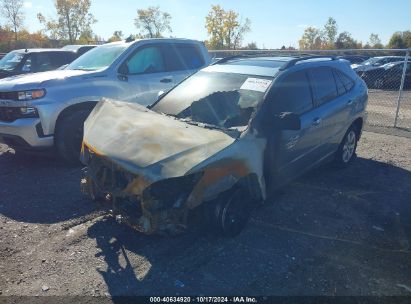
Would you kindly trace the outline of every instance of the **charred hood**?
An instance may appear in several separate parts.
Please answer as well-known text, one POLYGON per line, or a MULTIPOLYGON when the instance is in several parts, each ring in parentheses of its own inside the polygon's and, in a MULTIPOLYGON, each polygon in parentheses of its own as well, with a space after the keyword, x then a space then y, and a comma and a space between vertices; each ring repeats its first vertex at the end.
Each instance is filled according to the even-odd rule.
POLYGON ((97 154, 110 160, 131 173, 144 176, 153 182, 161 179, 180 176, 184 175, 191 169, 233 143, 235 139, 220 131, 208 129, 188 124, 173 117, 154 112, 140 105, 104 99, 98 104, 85 122, 84 131, 84 145, 97 154))

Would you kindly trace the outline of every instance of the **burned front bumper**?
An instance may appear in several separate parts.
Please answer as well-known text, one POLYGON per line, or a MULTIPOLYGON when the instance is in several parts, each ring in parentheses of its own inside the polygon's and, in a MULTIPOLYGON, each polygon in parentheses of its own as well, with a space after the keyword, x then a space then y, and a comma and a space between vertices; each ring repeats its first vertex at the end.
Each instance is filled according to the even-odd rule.
POLYGON ((129 225, 141 232, 147 234, 176 234, 185 230, 187 225, 187 218, 190 208, 187 203, 190 195, 201 178, 202 173, 191 174, 178 177, 165 179, 151 183, 146 177, 129 173, 108 159, 90 150, 86 147, 83 147, 83 161, 88 165, 83 171, 83 177, 81 183, 82 192, 94 199, 98 197, 103 199, 111 204, 111 210, 116 219, 129 225))

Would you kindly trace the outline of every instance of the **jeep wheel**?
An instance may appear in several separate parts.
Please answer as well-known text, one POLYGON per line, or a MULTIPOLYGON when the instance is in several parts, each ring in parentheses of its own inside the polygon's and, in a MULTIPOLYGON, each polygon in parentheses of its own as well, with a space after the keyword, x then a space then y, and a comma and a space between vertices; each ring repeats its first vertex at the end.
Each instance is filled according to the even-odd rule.
POLYGON ((351 126, 346 133, 337 151, 335 159, 335 163, 340 167, 345 167, 349 165, 354 159, 356 154, 356 150, 359 137, 359 133, 357 129, 353 126, 351 126))
POLYGON ((84 122, 90 113, 90 110, 80 110, 68 114, 63 117, 58 123, 56 127, 56 131, 55 144, 58 152, 63 159, 68 162, 74 164, 79 164, 80 160, 79 160, 82 141, 83 138, 84 122))

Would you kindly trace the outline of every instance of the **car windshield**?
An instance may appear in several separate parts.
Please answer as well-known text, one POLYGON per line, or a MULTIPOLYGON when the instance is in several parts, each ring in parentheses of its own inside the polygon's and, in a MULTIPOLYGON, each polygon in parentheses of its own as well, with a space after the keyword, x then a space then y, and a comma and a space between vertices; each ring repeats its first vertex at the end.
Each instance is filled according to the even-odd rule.
POLYGON ((181 119, 193 122, 202 123, 222 128, 233 128, 247 125, 254 110, 261 101, 273 79, 272 77, 258 76, 230 73, 212 72, 200 71, 176 87, 151 108, 155 111, 171 115, 181 119))
POLYGON ((81 56, 65 68, 71 70, 96 70, 103 69, 111 65, 115 60, 129 45, 123 44, 114 44, 112 45, 106 45, 98 47, 93 49, 81 56))
POLYGON ((0 61, 0 68, 1 70, 10 71, 14 70, 18 64, 22 61, 24 57, 24 53, 21 53, 13 51, 5 55, 0 61))

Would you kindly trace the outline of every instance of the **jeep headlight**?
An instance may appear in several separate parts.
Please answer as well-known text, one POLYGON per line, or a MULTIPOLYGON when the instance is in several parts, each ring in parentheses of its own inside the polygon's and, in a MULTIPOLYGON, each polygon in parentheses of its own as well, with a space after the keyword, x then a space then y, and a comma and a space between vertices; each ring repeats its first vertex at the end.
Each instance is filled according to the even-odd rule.
POLYGON ((21 91, 17 92, 18 98, 18 100, 32 100, 41 98, 45 96, 46 92, 44 89, 35 89, 37 90, 33 90, 21 91))

